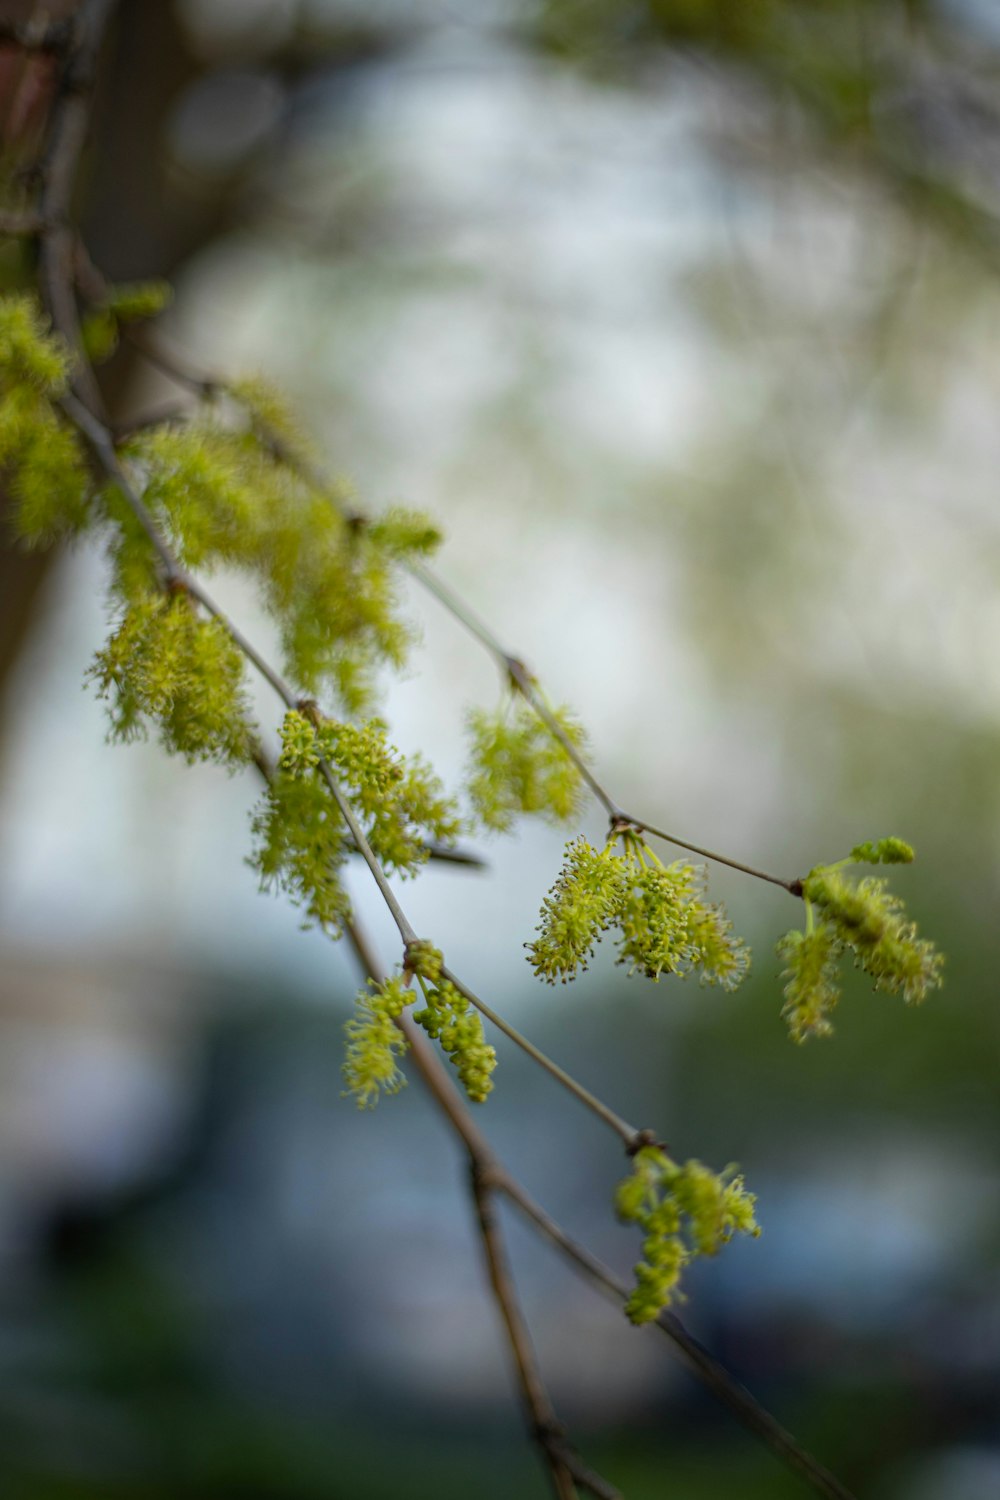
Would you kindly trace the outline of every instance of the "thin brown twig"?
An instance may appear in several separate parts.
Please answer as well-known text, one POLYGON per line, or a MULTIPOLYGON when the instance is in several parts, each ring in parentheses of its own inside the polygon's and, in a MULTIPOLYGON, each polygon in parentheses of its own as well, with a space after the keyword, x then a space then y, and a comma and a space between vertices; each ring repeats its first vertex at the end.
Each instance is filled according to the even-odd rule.
POLYGON ((447 980, 500 1031, 531 1057, 544 1070, 621 1137, 627 1148, 631 1147, 642 1132, 618 1115, 544 1053, 538 1047, 495 1011, 447 968, 442 967, 442 977, 447 980))

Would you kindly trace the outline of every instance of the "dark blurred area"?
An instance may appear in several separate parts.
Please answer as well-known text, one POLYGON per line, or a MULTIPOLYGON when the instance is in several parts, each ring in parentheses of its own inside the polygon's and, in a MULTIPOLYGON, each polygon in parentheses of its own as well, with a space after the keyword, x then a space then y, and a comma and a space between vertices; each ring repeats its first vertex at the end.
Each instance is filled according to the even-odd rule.
MULTIPOLYGON (((566 994, 533 986, 520 952, 559 860, 561 835, 535 831, 486 847, 486 873, 434 868, 405 897, 459 972, 610 1103, 716 1167, 739 1158, 765 1232, 690 1274, 684 1321, 860 1498, 975 1500, 1000 1492, 1000 1018, 996 998, 1000 833, 1000 427, 1000 11, 987 0, 491 0, 475 7, 418 0, 125 0, 107 48, 78 206, 91 258, 111 278, 169 277, 178 292, 162 336, 202 371, 255 368, 284 386, 329 460, 375 507, 400 499, 429 508, 448 536, 440 567, 587 722, 603 777, 655 823, 790 875, 889 831, 918 846, 898 889, 948 956, 947 987, 918 1011, 849 983, 832 1040, 793 1048, 782 1027, 774 941, 795 918, 784 896, 713 871, 712 883, 755 948, 754 974, 735 996, 621 979, 606 955, 566 994)), ((341 1097, 342 1025, 358 981, 349 961, 255 888, 242 862, 255 787, 164 763, 157 746, 106 747, 100 708, 78 686, 103 626, 101 550, 32 555, 0 536, 0 1491, 16 1500, 543 1495, 546 1481, 524 1437, 454 1144, 416 1084, 364 1116, 341 1097)), ((794 1496, 804 1492, 678 1365, 666 1344, 632 1328, 514 1221, 514 1262, 555 1404, 587 1455, 630 1499, 794 1496)), ((512 1167, 572 1230, 626 1274, 638 1248, 610 1211, 620 1151, 520 1055, 501 1045, 496 1092, 479 1117, 512 1167)), ((463 706, 497 701, 491 665, 417 598, 426 649, 384 699, 394 733, 458 780, 463 706)), ((0 41, 0 178, 13 202, 40 147, 52 86, 46 62, 0 41)), ((117 421, 189 398, 126 344, 101 374, 117 421)), ((30 251, 1 242, 0 287, 31 284, 30 251)), ((357 906, 380 939, 387 930, 359 870, 357 906)), ((0 3, 0 22, 30 19, 39 7, 0 3)))

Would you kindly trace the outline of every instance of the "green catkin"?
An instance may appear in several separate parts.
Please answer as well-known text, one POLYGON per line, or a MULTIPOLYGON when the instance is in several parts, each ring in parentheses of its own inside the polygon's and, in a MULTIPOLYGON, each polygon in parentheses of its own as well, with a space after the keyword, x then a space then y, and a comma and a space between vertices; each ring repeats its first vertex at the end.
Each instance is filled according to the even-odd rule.
POLYGON ((88 675, 96 684, 99 695, 110 700, 111 737, 126 742, 146 736, 150 722, 157 724, 161 740, 169 751, 183 755, 188 761, 209 760, 235 767, 246 762, 252 751, 243 659, 221 623, 198 616, 186 593, 165 594, 160 592, 131 603, 105 647, 97 653, 88 675))
POLYGON ((53 404, 64 392, 68 383, 69 361, 62 343, 50 335, 32 298, 21 296, 0 297, 0 477, 4 478, 12 500, 11 519, 15 531, 28 546, 47 546, 63 535, 78 533, 87 525, 90 481, 77 436, 53 404))
POLYGON ((610 844, 600 852, 581 837, 567 845, 563 867, 556 882, 544 900, 537 931, 539 936, 526 946, 535 974, 551 983, 574 977, 587 963, 599 938, 611 927, 618 927, 618 962, 657 981, 663 972, 685 977, 697 971, 703 982, 733 989, 741 982, 749 967, 749 950, 733 933, 723 908, 703 902, 703 874, 682 860, 665 867, 636 835, 630 833, 624 840, 625 853, 615 853, 610 844))
POLYGON ((355 1098, 359 1108, 372 1108, 383 1094, 394 1094, 404 1087, 406 1080, 398 1066, 398 1058, 406 1052, 408 1044, 396 1021, 412 998, 400 976, 394 976, 380 985, 372 983, 357 995, 355 1013, 345 1024, 346 1048, 343 1070, 346 1094, 355 1098))
POLYGON ((829 1036, 833 1030, 828 1018, 839 996, 838 961, 845 949, 851 951, 857 965, 871 977, 875 990, 901 994, 908 1004, 918 1004, 943 983, 943 958, 930 941, 920 937, 900 898, 888 890, 886 879, 871 877, 856 878, 844 872, 850 863, 891 864, 911 863, 915 852, 901 839, 889 837, 856 845, 844 861, 815 867, 803 881, 803 895, 811 920, 806 932, 791 931, 780 940, 776 951, 785 964, 785 1015, 792 1038, 800 1042, 814 1036, 829 1036))
POLYGON ((413 1018, 432 1039, 438 1040, 450 1060, 469 1099, 476 1103, 484 1103, 493 1087, 491 1076, 496 1066, 496 1050, 485 1042, 481 1017, 471 1004, 449 980, 441 979, 435 985, 424 985, 426 1007, 414 1013, 413 1018))
POLYGON ((619 1184, 615 1198, 616 1212, 623 1222, 638 1224, 643 1231, 642 1260, 635 1266, 636 1284, 626 1304, 627 1317, 635 1324, 649 1322, 681 1295, 679 1285, 685 1268, 695 1257, 715 1255, 737 1232, 757 1236, 760 1232, 754 1216, 755 1201, 733 1166, 717 1175, 694 1159, 679 1165, 661 1148, 649 1145, 634 1153, 631 1174, 619 1184))
POLYGON ((782 977, 786 979, 783 1013, 793 1040, 800 1044, 812 1037, 830 1036, 833 1028, 829 1018, 840 996, 838 965, 843 946, 833 926, 822 922, 810 932, 790 931, 779 942, 776 951, 785 964, 782 977))
POLYGON ((452 845, 462 826, 457 804, 445 794, 440 782, 420 756, 403 757, 387 740, 386 725, 375 718, 358 725, 291 710, 283 722, 280 769, 291 775, 311 774, 322 760, 346 791, 375 854, 387 872, 413 876, 427 859, 430 844, 452 845))

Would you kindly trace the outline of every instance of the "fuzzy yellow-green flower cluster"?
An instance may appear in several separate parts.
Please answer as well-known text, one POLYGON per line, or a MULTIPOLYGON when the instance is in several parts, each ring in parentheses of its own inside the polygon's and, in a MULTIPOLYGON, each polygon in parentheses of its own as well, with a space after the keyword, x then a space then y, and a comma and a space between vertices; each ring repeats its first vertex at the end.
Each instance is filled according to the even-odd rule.
POLYGON ((111 736, 127 742, 144 736, 149 719, 158 725, 162 742, 169 751, 181 754, 190 762, 210 759, 234 768, 247 759, 252 747, 243 660, 222 624, 198 615, 189 597, 183 592, 149 593, 126 613, 105 647, 98 652, 88 674, 96 683, 100 696, 110 698, 111 736))
POLYGON ((12 499, 12 525, 28 546, 48 545, 59 536, 81 530, 88 521, 87 501, 91 483, 76 435, 54 405, 69 386, 69 360, 63 345, 49 333, 33 298, 14 295, 0 298, 0 472, 12 499))
POLYGON ((891 837, 855 846, 847 858, 833 864, 815 867, 801 884, 807 914, 806 931, 791 931, 780 940, 777 950, 785 965, 785 1004, 783 1010, 792 1038, 798 1042, 832 1033, 830 1015, 840 996, 839 963, 845 949, 853 954, 856 965, 870 976, 877 990, 901 994, 907 1003, 918 1003, 942 983, 943 959, 929 940, 920 938, 900 899, 888 890, 886 880, 868 876, 857 880, 844 869, 853 863, 896 864, 912 862, 914 850, 900 839, 891 837))
MULTIPOLYGON (((527 703, 518 696, 497 714, 473 709, 466 718, 471 739, 468 790, 475 815, 485 829, 509 832, 519 814, 535 814, 557 824, 570 818, 579 810, 583 789, 580 772, 560 742, 527 703)), ((552 710, 553 716, 569 740, 582 753, 585 747, 585 732, 564 706, 552 710)))
POLYGON ((284 890, 305 912, 306 925, 317 924, 334 937, 340 934, 349 906, 339 873, 351 847, 348 829, 318 769, 322 760, 345 792, 381 865, 390 873, 413 874, 428 858, 428 843, 451 843, 461 826, 455 804, 445 796, 437 779, 417 756, 406 761, 387 741, 385 727, 378 719, 355 725, 325 718, 312 708, 308 714, 295 709, 286 714, 282 728, 282 748, 278 766, 252 822, 255 844, 250 862, 259 874, 262 888, 284 890))
MULTIPOLYGON (((245 572, 256 581, 279 630, 284 670, 306 694, 334 693, 349 712, 361 712, 371 700, 373 674, 380 665, 402 666, 413 634, 399 617, 395 563, 408 556, 423 555, 437 544, 438 534, 423 517, 397 510, 374 522, 363 522, 350 512, 348 492, 315 487, 301 468, 289 462, 252 414, 249 425, 234 425, 223 402, 185 425, 162 425, 136 436, 125 448, 122 458, 140 483, 144 499, 186 566, 209 571, 219 565, 245 572)), ((269 404, 267 433, 278 420, 269 404)))
POLYGON ((407 987, 416 976, 425 1004, 411 1016, 447 1054, 470 1101, 483 1103, 492 1089, 491 1075, 497 1062, 494 1048, 485 1043, 481 1018, 451 981, 442 977, 443 955, 427 941, 415 941, 407 946, 403 974, 359 993, 355 1013, 346 1026, 347 1046, 344 1070, 348 1093, 355 1097, 360 1107, 373 1107, 382 1093, 396 1093, 405 1081, 397 1066, 397 1059, 406 1049, 406 1040, 395 1022, 414 997, 407 987))
POLYGON ((426 1007, 414 1013, 414 1019, 432 1039, 438 1040, 454 1067, 469 1099, 476 1103, 484 1102, 493 1088, 491 1077, 496 1065, 496 1050, 485 1042, 481 1017, 450 980, 441 979, 435 984, 423 984, 426 1007))
POLYGON ((660 1147, 646 1146, 634 1155, 632 1173, 618 1185, 615 1202, 619 1219, 640 1225, 644 1233, 643 1258, 635 1267, 636 1283, 626 1305, 627 1316, 636 1325, 651 1321, 679 1295, 678 1286, 685 1267, 698 1255, 713 1255, 738 1232, 756 1236, 760 1232, 754 1217, 755 1199, 732 1166, 718 1175, 694 1159, 679 1165, 660 1147))
POLYGON ((323 760, 343 787, 379 861, 388 872, 412 875, 428 858, 428 843, 451 845, 462 827, 457 804, 445 794, 440 782, 420 755, 404 758, 387 740, 385 723, 375 718, 358 725, 324 717, 314 710, 308 714, 292 709, 283 722, 279 770, 294 776, 310 774, 323 760))
POLYGON ((586 966, 598 940, 612 926, 619 928, 618 961, 656 981, 663 972, 685 976, 697 970, 703 981, 734 989, 748 972, 750 955, 745 945, 735 937, 722 907, 704 902, 702 872, 682 860, 665 867, 645 842, 632 833, 624 835, 624 852, 615 852, 613 841, 600 851, 581 836, 566 846, 565 860, 557 881, 544 900, 536 940, 526 945, 535 974, 549 982, 566 981, 586 966))
POLYGON ((374 1107, 382 1093, 394 1094, 404 1087, 406 1080, 398 1066, 397 1059, 406 1052, 408 1044, 396 1021, 412 998, 401 976, 393 976, 380 985, 371 982, 369 988, 360 992, 357 998, 355 1014, 345 1025, 347 1044, 343 1072, 347 1094, 353 1096, 361 1108, 374 1107))

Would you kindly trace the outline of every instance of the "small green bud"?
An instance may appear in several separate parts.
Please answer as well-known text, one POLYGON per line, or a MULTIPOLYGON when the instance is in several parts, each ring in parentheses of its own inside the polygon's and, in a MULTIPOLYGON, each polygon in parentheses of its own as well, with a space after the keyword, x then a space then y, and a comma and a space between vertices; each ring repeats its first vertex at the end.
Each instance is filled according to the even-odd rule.
POLYGON ((869 841, 853 847, 849 857, 852 862, 875 864, 897 864, 914 862, 915 854, 913 848, 903 840, 896 837, 889 836, 874 842, 869 841))

